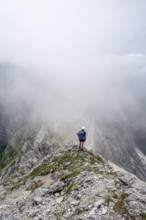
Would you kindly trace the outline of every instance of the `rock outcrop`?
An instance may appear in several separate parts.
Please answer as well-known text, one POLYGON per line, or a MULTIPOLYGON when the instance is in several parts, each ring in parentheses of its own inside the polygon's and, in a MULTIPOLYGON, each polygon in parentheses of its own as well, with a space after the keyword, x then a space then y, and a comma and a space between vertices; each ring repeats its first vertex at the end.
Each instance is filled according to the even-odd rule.
POLYGON ((146 183, 140 180, 135 176, 120 168, 114 164, 105 160, 101 156, 93 154, 92 152, 87 150, 79 152, 77 146, 62 146, 61 148, 54 150, 54 152, 45 157, 37 166, 24 175, 17 177, 13 176, 6 179, 1 182, 0 191, 0 220, 16 220, 20 219, 25 220, 50 220, 72 220, 92 220, 96 219, 101 220, 128 220, 144 220, 146 217, 146 183))
POLYGON ((29 171, 39 164, 43 160, 46 155, 50 154, 56 150, 60 146, 61 142, 61 137, 54 132, 49 130, 45 126, 39 127, 41 126, 34 126, 32 127, 25 127, 17 131, 7 146, 3 154, 2 158, 0 162, 1 167, 0 172, 1 173, 0 180, 1 181, 5 180, 10 177, 15 176, 19 176, 27 174, 29 171))

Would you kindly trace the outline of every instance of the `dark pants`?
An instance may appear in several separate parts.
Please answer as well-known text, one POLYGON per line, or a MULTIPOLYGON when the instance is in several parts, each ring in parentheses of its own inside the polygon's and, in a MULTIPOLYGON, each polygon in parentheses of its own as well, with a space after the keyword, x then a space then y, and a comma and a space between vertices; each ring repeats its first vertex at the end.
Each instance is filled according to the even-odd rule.
POLYGON ((84 143, 86 141, 80 141, 79 139, 79 149, 83 149, 84 143))

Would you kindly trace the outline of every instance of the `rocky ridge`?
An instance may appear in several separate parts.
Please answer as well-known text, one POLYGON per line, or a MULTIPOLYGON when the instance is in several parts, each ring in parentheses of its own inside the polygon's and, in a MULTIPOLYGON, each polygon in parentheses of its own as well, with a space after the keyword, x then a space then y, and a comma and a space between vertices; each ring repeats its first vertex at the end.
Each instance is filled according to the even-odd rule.
POLYGON ((0 190, 0 220, 12 220, 16 219, 28 220, 32 219, 37 220, 55 220, 59 219, 63 220, 67 219, 80 220, 88 219, 111 220, 119 220, 123 219, 136 220, 142 220, 146 219, 146 183, 140 180, 135 176, 107 161, 100 156, 93 154, 90 150, 78 151, 78 147, 67 145, 55 150, 47 156, 34 168, 24 175, 10 177, 1 181, 0 190))
POLYGON ((28 127, 20 129, 15 134, 7 146, 4 152, 0 161, 0 182, 5 180, 9 178, 9 177, 25 175, 42 161, 46 155, 50 154, 57 149, 60 145, 61 141, 61 137, 52 131, 48 130, 49 128, 42 126, 41 129, 38 125, 38 127, 28 128, 28 127))

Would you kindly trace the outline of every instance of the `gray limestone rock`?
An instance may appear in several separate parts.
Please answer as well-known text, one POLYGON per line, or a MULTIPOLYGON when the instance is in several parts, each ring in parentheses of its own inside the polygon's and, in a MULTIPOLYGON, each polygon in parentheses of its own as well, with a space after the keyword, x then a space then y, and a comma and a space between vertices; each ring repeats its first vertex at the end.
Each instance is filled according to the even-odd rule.
POLYGON ((70 205, 78 206, 80 202, 81 201, 73 200, 70 202, 70 205))
POLYGON ((130 175, 127 173, 120 173, 119 176, 119 180, 125 185, 129 185, 130 186, 135 182, 136 178, 134 175, 130 175))
POLYGON ((52 185, 51 186, 49 189, 49 193, 55 194, 56 193, 60 193, 64 188, 65 184, 61 181, 58 181, 52 185))
POLYGON ((40 188, 42 187, 39 188, 34 191, 34 195, 38 197, 44 197, 45 196, 50 192, 49 189, 45 188, 40 188))
MULTIPOLYGON (((24 176, 24 183, 18 178, 9 179, 3 186, 0 186, 0 194, 5 192, 5 196, 0 201, 0 219, 13 220, 13 219, 34 220, 40 220, 38 219, 47 220, 49 219, 54 220, 87 220, 97 219, 100 220, 127 220, 127 214, 130 218, 135 217, 135 220, 141 220, 142 214, 146 213, 146 183, 141 181, 133 175, 121 169, 111 165, 109 166, 107 161, 104 161, 104 165, 96 162, 94 163, 95 158, 89 153, 85 151, 81 154, 77 154, 76 148, 72 148, 68 151, 67 147, 58 150, 58 153, 47 157, 45 158, 46 166, 45 168, 51 164, 55 168, 52 173, 46 175, 31 177, 24 176), (126 207, 127 213, 122 215, 118 208, 120 202, 120 208, 126 207), (65 173, 68 179, 65 182, 61 181, 62 173, 65 173), (61 165, 57 165, 60 158, 64 158, 61 165), (41 181, 42 186, 36 185, 32 185, 37 182, 41 181), (68 177, 71 172, 72 178, 68 177), (72 157, 72 163, 68 163, 71 159, 72 157), (75 158, 79 159, 74 163, 75 158), (34 187, 34 191, 30 189, 34 187), (99 165, 97 169, 96 164, 99 165), (86 165, 88 160, 88 166, 86 165), (17 189, 17 184, 19 185, 17 189)), ((39 146, 37 142, 35 146, 39 146)), ((44 161, 39 164, 41 166, 44 161)))
POLYGON ((42 204, 42 198, 40 197, 34 197, 33 200, 33 204, 37 205, 42 204))
POLYGON ((100 199, 94 203, 94 206, 98 208, 103 204, 104 204, 105 200, 104 202, 104 199, 100 199))
POLYGON ((3 220, 15 220, 13 213, 9 210, 8 209, 6 210, 1 210, 0 208, 0 219, 3 220))
POLYGON ((65 198, 63 196, 61 197, 57 199, 56 198, 56 202, 60 204, 63 200, 65 198))
POLYGON ((105 215, 107 213, 108 209, 107 207, 102 207, 99 211, 99 215, 105 215))

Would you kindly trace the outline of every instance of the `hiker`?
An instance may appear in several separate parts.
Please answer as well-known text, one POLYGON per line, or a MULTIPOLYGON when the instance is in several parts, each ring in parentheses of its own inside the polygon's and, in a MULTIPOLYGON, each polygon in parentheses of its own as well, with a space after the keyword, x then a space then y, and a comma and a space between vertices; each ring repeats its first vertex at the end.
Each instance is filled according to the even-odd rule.
POLYGON ((84 143, 86 140, 86 135, 85 128, 84 125, 78 133, 77 133, 79 140, 79 150, 83 151, 83 147, 84 143))

